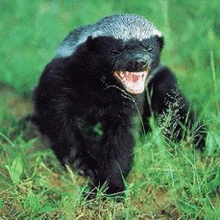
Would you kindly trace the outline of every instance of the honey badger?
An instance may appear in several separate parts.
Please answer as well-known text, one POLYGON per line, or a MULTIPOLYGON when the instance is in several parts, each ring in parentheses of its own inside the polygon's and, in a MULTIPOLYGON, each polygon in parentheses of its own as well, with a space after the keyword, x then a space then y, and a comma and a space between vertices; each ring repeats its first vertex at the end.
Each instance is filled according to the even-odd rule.
MULTIPOLYGON (((196 121, 195 115, 190 109, 187 101, 177 87, 175 77, 168 68, 160 64, 160 56, 164 42, 162 34, 148 20, 136 15, 113 15, 104 18, 92 25, 87 25, 77 28, 67 36, 58 48, 55 56, 45 69, 40 79, 34 95, 35 109, 34 121, 38 124, 40 132, 49 139, 51 147, 63 165, 68 163, 81 174, 89 177, 91 181, 91 186, 96 187, 106 184, 106 193, 113 193, 125 191, 123 179, 129 172, 132 166, 133 152, 135 141, 133 135, 133 119, 136 114, 142 116, 145 132, 149 129, 148 119, 152 114, 157 115, 165 113, 172 104, 174 113, 173 120, 175 124, 173 132, 176 140, 180 140, 183 136, 183 125, 188 128, 192 128, 196 121), (178 105, 174 104, 178 101, 178 105)), ((194 142, 198 148, 203 149, 205 138, 202 127, 198 124, 194 138, 194 142)))

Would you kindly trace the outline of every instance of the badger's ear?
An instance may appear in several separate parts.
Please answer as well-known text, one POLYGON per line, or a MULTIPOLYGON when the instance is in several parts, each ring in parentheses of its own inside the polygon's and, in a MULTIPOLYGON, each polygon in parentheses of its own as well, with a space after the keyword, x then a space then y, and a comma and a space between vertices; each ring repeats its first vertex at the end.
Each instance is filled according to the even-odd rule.
POLYGON ((162 50, 164 46, 164 38, 162 34, 163 33, 158 30, 154 30, 153 32, 154 36, 155 36, 160 48, 160 50, 162 50))
POLYGON ((156 35, 156 38, 158 43, 160 47, 160 50, 162 50, 164 46, 164 39, 163 35, 158 36, 160 35, 156 35))

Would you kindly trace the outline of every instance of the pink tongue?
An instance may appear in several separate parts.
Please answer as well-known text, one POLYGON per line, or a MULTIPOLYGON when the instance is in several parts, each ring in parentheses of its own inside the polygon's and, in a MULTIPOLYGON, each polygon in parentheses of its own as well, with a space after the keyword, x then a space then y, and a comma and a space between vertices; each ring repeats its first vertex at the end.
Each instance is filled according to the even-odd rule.
POLYGON ((139 80, 139 76, 131 73, 130 72, 126 72, 126 77, 127 81, 137 82, 139 80))

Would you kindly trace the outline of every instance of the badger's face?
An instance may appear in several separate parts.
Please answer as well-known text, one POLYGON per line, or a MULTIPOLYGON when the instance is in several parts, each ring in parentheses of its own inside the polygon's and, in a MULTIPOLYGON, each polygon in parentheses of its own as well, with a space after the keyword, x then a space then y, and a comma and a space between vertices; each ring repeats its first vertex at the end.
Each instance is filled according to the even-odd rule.
POLYGON ((163 46, 163 37, 156 35, 149 38, 140 41, 136 39, 131 39, 125 42, 120 39, 115 39, 111 37, 98 37, 94 39, 88 39, 88 47, 91 52, 93 57, 98 57, 99 62, 102 62, 106 68, 107 75, 113 75, 117 82, 128 92, 135 95, 143 93, 146 85, 146 79, 157 66, 159 61, 161 50, 163 46))

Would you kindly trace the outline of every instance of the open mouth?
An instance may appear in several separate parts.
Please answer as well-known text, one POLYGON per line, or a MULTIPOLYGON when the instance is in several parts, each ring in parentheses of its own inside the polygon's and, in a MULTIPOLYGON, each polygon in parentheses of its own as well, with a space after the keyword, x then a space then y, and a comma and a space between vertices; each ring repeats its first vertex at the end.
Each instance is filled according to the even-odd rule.
POLYGON ((132 94, 134 94, 136 95, 144 92, 145 86, 145 82, 147 75, 148 77, 148 73, 147 71, 137 72, 119 71, 115 71, 114 74, 118 80, 122 83, 126 90, 127 91, 132 94))

